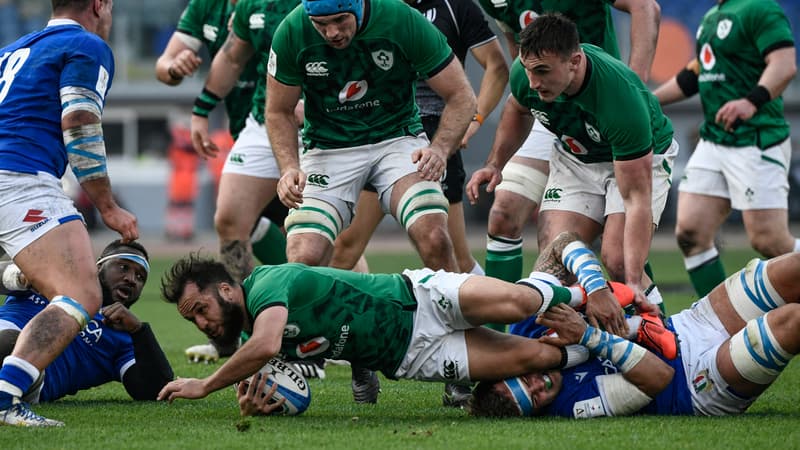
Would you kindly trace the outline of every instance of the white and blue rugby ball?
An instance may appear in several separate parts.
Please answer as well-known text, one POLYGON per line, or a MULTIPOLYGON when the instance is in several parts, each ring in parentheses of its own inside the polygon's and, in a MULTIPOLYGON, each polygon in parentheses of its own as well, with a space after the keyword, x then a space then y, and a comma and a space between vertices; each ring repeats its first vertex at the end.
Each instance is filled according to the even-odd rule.
POLYGON ((289 363, 277 358, 273 358, 256 374, 247 381, 252 382, 259 374, 268 376, 267 381, 268 387, 271 387, 274 383, 278 383, 278 388, 271 398, 270 403, 286 399, 282 406, 282 410, 276 411, 272 414, 281 415, 299 415, 307 409, 311 401, 311 393, 310 388, 304 376, 299 372, 289 363))

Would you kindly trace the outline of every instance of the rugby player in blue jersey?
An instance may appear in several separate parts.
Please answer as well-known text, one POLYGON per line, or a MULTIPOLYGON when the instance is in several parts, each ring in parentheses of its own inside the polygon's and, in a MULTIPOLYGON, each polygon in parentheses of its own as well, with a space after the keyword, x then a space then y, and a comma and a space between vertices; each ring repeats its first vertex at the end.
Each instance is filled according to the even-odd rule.
MULTIPOLYGON (((129 309, 139 298, 149 273, 148 253, 138 242, 124 244, 117 239, 105 248, 97 262, 103 297, 103 308, 56 359, 42 373, 23 398, 32 403, 53 401, 68 395, 113 381, 120 381, 133 400, 154 400, 162 387, 173 378, 173 372, 149 325, 139 320, 129 309)), ((35 291, 25 290, 10 293, 0 311, 0 359, 10 353, 22 327, 50 302, 35 291)), ((3 288, 17 289, 25 286, 25 277, 13 263, 3 270, 3 288)))
POLYGON ((61 422, 44 418, 34 413, 21 399, 39 375, 64 349, 100 309, 102 298, 97 269, 88 232, 72 201, 63 191, 59 181, 68 163, 107 226, 121 235, 124 242, 138 238, 136 218, 114 201, 106 168, 106 155, 101 120, 106 95, 113 79, 114 65, 112 51, 105 41, 109 37, 112 20, 113 0, 52 0, 53 14, 45 29, 27 35, 0 50, 0 251, 12 258, 38 292, 50 300, 49 305, 22 329, 14 349, 0 369, 0 424, 28 426, 61 426, 61 422))
MULTIPOLYGON (((588 325, 574 312, 558 307, 542 315, 537 323, 556 330, 558 338, 542 338, 553 344, 581 343, 597 357, 567 370, 542 372, 479 385, 474 391, 470 410, 474 415, 493 416, 547 415, 580 418, 642 414, 719 416, 743 413, 777 378, 793 356, 800 352, 800 285, 796 282, 800 269, 800 253, 795 252, 765 261, 755 259, 689 308, 670 317, 667 324, 678 335, 680 356, 672 360, 661 358, 637 345, 588 325)), ((589 264, 599 268, 596 258, 582 243, 574 243, 555 251, 550 259, 568 261, 570 251, 580 251, 582 260, 566 268, 589 264)), ((602 280, 602 274, 598 272, 590 276, 602 280)))

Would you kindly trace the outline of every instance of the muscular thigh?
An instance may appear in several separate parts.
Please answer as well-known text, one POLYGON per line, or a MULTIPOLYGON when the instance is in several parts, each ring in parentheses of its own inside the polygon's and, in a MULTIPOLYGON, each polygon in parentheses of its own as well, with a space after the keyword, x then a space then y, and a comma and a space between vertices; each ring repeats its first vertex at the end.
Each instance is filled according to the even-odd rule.
POLYGON ((222 170, 223 178, 227 174, 247 175, 253 177, 272 179, 279 179, 280 171, 264 126, 256 121, 251 115, 247 120, 245 126, 228 155, 222 170))
POLYGON ((229 221, 241 224, 242 230, 248 233, 263 210, 276 195, 277 179, 257 177, 234 173, 223 173, 220 182, 217 198, 217 216, 227 217, 229 221))
POLYGON ((95 260, 90 239, 84 224, 80 221, 73 220, 55 227, 20 251, 13 260, 26 275, 34 288, 47 298, 52 298, 57 295, 65 295, 77 300, 86 298, 99 299, 99 285, 95 260))

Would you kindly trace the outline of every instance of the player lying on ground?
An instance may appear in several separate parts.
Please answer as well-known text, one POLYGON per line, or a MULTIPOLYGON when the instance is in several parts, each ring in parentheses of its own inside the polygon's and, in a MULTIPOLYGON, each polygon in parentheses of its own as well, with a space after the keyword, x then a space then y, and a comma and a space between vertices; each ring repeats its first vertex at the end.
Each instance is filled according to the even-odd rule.
MULTIPOLYGON (((135 400, 155 400, 160 389, 173 378, 172 369, 148 324, 139 320, 129 309, 139 298, 149 273, 148 254, 138 242, 123 244, 118 240, 109 244, 98 259, 99 279, 103 294, 103 306, 101 310, 55 360, 47 368, 23 397, 25 401, 33 403, 54 401, 68 395, 113 381, 121 381, 129 395, 135 400)), ((3 272, 2 282, 5 293, 12 291, 0 309, 0 361, 11 352, 22 327, 34 316, 48 305, 50 301, 28 288, 25 278, 16 266, 8 265, 3 272)))
MULTIPOLYGON (((486 322, 515 323, 559 303, 581 304, 584 294, 580 289, 568 289, 532 278, 523 279, 516 284, 481 276, 428 270, 407 270, 402 274, 363 274, 295 263, 257 267, 241 286, 235 283, 220 262, 191 255, 176 262, 162 280, 162 296, 176 305, 181 315, 210 337, 217 339, 237 339, 241 333, 246 341, 234 355, 212 375, 204 379, 179 379, 168 384, 159 394, 159 399, 198 398, 247 378, 263 367, 270 358, 280 353, 287 359, 318 357, 347 360, 362 367, 382 371, 386 377, 467 383, 482 380, 493 380, 559 367, 585 359, 586 350, 578 346, 559 348, 531 339, 497 332, 480 326, 486 322)), ((585 285, 590 302, 614 296, 603 281, 602 286, 585 285)))
POLYGON ((497 382, 479 384, 473 392, 472 414, 490 416, 553 415, 579 418, 636 414, 674 414, 718 416, 742 413, 775 381, 794 355, 800 352, 800 285, 796 281, 800 271, 800 253, 792 253, 765 261, 755 259, 689 308, 671 317, 667 323, 678 334, 680 355, 672 361, 662 361, 640 347, 589 326, 571 311, 561 308, 547 312, 538 320, 540 324, 554 328, 558 334, 558 339, 546 338, 546 342, 562 345, 577 343, 585 345, 596 358, 567 370, 534 373, 497 382), (649 389, 646 384, 672 370, 676 373, 664 389, 649 389))

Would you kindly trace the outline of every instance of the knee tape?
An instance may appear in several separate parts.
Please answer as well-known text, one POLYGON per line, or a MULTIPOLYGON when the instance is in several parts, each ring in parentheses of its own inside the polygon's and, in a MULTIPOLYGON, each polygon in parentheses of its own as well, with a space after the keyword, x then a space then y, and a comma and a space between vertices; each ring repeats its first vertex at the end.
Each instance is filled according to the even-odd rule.
POLYGON ((64 311, 77 322, 81 330, 86 327, 90 319, 89 315, 81 304, 66 296, 59 295, 52 299, 49 306, 54 306, 60 308, 64 311))
POLYGON ((317 199, 307 198, 299 208, 291 210, 285 221, 285 225, 287 232, 287 236, 304 233, 314 233, 322 235, 333 243, 343 227, 342 219, 339 213, 333 206, 326 202, 317 199))
POLYGON ((504 168, 502 172, 503 181, 496 187, 496 190, 504 190, 516 193, 538 204, 540 203, 548 179, 548 175, 538 170, 519 163, 509 162, 504 168))
POLYGON ((729 347, 732 363, 744 379, 758 384, 769 384, 774 381, 790 360, 792 355, 782 349, 772 333, 767 321, 768 314, 746 322, 746 326, 730 339, 729 347))
POLYGON ((731 304, 745 322, 759 317, 765 313, 785 304, 785 302, 773 287, 767 275, 767 262, 757 259, 753 259, 740 271, 726 279, 725 283, 731 304))
POLYGON ((447 215, 449 204, 446 198, 443 194, 440 183, 428 181, 423 181, 413 185, 407 189, 401 198, 398 207, 397 218, 401 225, 407 230, 422 216, 430 214, 443 214, 447 215))

